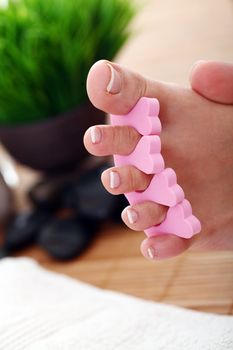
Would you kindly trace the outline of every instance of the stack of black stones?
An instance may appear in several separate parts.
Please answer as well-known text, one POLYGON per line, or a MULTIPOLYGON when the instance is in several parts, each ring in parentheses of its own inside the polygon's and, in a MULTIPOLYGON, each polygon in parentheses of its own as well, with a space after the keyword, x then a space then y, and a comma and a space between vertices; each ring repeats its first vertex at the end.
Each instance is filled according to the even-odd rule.
POLYGON ((127 204, 126 200, 124 196, 112 196, 103 188, 100 178, 102 172, 109 167, 109 164, 105 163, 93 166, 78 174, 67 175, 57 177, 51 176, 36 184, 30 191, 28 195, 32 204, 32 210, 28 212, 16 214, 11 219, 5 231, 4 240, 0 250, 0 258, 12 255, 30 245, 36 244, 43 248, 51 257, 60 260, 67 260, 78 256, 84 252, 93 241, 100 229, 103 223, 110 220, 116 223, 120 222, 120 215, 122 210, 127 204))

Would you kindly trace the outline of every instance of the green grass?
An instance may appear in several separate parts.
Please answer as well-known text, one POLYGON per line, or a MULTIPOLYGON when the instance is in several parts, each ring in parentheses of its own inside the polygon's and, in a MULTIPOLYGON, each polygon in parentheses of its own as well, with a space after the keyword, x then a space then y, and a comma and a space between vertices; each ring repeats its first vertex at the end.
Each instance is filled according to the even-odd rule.
POLYGON ((135 14, 135 9, 130 0, 11 0, 7 9, 0 8, 0 125, 15 125, 50 118, 75 107, 87 101, 85 85, 87 73, 91 65, 96 61, 103 58, 111 60, 127 40, 129 36, 129 25, 135 14))

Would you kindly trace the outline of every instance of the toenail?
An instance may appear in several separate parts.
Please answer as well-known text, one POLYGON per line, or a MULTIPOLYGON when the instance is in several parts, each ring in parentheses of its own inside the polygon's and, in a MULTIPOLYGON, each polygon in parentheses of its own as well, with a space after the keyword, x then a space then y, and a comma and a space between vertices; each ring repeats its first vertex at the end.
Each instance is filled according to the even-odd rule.
POLYGON ((113 68, 113 66, 108 63, 107 64, 107 65, 110 69, 110 73, 111 73, 109 82, 106 89, 108 93, 114 94, 118 94, 120 92, 121 88, 121 78, 119 72, 115 71, 117 70, 113 68))
POLYGON ((98 127, 94 126, 95 127, 91 127, 90 132, 90 134, 91 140, 93 144, 97 144, 100 143, 102 136, 101 130, 98 127))
POLYGON ((114 171, 111 171, 110 174, 110 187, 111 189, 115 189, 115 188, 119 187, 120 183, 120 177, 118 173, 114 171))
POLYGON ((149 247, 147 250, 147 257, 150 259, 154 259, 156 255, 155 253, 155 249, 153 247, 149 247))
POLYGON ((128 220, 130 224, 134 224, 137 220, 138 219, 138 215, 136 211, 132 209, 127 209, 126 213, 127 213, 128 220))

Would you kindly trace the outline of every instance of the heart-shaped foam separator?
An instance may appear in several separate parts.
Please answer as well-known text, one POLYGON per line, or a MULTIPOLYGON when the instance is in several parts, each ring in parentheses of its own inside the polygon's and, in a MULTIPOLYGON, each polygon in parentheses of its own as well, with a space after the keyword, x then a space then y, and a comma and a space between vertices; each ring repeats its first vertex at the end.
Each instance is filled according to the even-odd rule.
POLYGON ((137 103, 133 109, 126 115, 117 115, 111 114, 110 117, 111 123, 112 125, 131 126, 135 128, 141 135, 159 135, 161 132, 161 123, 158 117, 160 107, 158 100, 154 98, 150 98, 142 97, 137 103))
POLYGON ((173 207, 169 207, 165 220, 159 225, 153 226, 150 228, 145 230, 146 236, 150 237, 162 234, 173 234, 183 238, 190 238, 201 231, 201 226, 200 222, 192 213, 192 208, 190 203, 186 198, 182 202, 173 207))
POLYGON ((131 165, 135 166, 140 170, 147 174, 151 174, 160 173, 164 168, 164 160, 161 154, 161 141, 159 136, 155 135, 150 135, 148 136, 144 136, 140 139, 132 153, 128 155, 114 155, 114 161, 116 166, 131 165))
POLYGON ((170 207, 174 206, 180 202, 184 200, 184 192, 182 188, 177 184, 177 177, 174 170, 170 168, 165 168, 161 173, 154 175, 149 185, 145 191, 141 192, 134 192, 126 193, 125 195, 128 200, 130 204, 134 204, 145 201, 152 201, 170 207))

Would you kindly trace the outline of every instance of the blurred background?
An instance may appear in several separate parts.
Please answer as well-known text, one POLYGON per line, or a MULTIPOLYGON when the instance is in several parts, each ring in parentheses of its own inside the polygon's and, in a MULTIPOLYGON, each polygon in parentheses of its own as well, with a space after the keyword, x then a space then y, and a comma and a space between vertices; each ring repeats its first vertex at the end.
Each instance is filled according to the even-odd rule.
POLYGON ((200 310, 232 314, 233 256, 232 252, 192 253, 188 252, 180 257, 154 265, 144 260, 140 255, 139 246, 144 236, 143 232, 131 232, 120 223, 120 212, 126 203, 123 197, 116 198, 108 195, 102 188, 99 179, 100 173, 109 163, 108 159, 97 161, 88 156, 82 145, 82 136, 87 126, 105 121, 105 115, 97 111, 89 105, 85 90, 85 81, 88 70, 95 61, 102 58, 112 59, 153 79, 169 81, 188 86, 191 66, 199 59, 209 59, 233 62, 233 0, 145 0, 141 1, 99 0, 82 1, 54 0, 20 0, 11 2, 0 0, 1 7, 0 14, 0 136, 1 204, 0 208, 1 222, 1 255, 32 256, 47 268, 62 272, 104 288, 108 288, 159 301, 163 301, 200 310))
POLYGON ((195 61, 203 59, 220 60, 232 62, 233 58, 233 1, 229 0, 224 0, 220 1, 216 0, 193 1, 189 0, 151 0, 147 1, 138 1, 144 4, 143 8, 137 16, 134 22, 133 32, 133 36, 124 49, 118 57, 118 61, 129 66, 145 75, 155 79, 174 82, 184 85, 190 84, 188 78, 191 67, 195 61))

